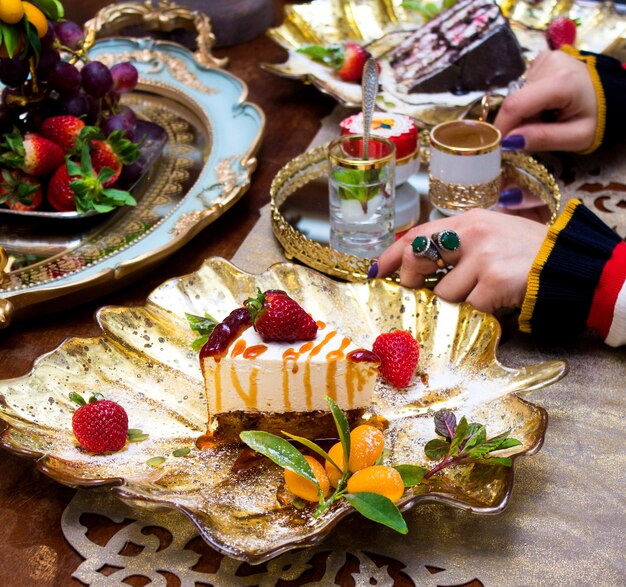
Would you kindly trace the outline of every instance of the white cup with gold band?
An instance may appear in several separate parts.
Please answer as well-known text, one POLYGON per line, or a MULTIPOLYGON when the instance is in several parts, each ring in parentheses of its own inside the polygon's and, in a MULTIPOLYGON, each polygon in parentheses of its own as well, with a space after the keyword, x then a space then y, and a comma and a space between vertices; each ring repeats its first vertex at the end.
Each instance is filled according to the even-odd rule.
POLYGON ((501 132, 490 123, 474 120, 454 120, 441 123, 432 129, 430 136, 429 196, 432 203, 442 214, 451 215, 476 207, 493 208, 497 203, 500 191, 501 155, 501 132))

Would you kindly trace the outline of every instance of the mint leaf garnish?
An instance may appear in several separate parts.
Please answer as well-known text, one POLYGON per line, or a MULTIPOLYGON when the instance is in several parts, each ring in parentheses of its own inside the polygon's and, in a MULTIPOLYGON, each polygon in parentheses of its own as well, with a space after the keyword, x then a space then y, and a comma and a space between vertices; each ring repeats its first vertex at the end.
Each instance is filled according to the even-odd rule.
POLYGON ((464 416, 455 428, 456 418, 450 411, 443 410, 434 415, 435 431, 446 439, 437 438, 428 442, 425 447, 425 452, 428 457, 442 460, 423 476, 425 480, 446 467, 464 463, 511 466, 512 459, 505 457, 491 457, 492 452, 522 445, 521 441, 509 437, 510 429, 492 438, 487 438, 486 427, 478 423, 468 423, 464 416))
POLYGON ((185 313, 189 325, 192 330, 196 332, 199 336, 193 341, 192 345, 193 351, 198 352, 206 343, 210 335, 217 324, 217 320, 207 313, 203 316, 194 315, 189 313, 185 313))

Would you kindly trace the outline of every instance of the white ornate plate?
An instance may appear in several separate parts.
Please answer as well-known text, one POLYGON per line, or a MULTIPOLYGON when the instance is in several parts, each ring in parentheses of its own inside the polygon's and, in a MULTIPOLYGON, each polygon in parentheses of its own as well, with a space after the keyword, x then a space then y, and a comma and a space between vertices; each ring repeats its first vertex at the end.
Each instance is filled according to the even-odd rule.
MULTIPOLYGON (((564 361, 553 361, 517 369, 501 366, 495 355, 501 329, 496 319, 465 304, 447 304, 427 290, 408 290, 384 280, 356 283, 338 283, 310 269, 286 263, 275 265, 260 275, 245 274, 222 259, 208 259, 198 272, 166 282, 152 293, 144 307, 107 307, 97 313, 103 334, 93 339, 68 339, 60 347, 39 359, 30 375, 0 382, 0 418, 8 424, 2 435, 2 445, 12 452, 35 459, 37 469, 68 486, 103 486, 131 505, 175 507, 189 516, 209 544, 227 555, 256 564, 288 550, 320 542, 351 509, 341 502, 316 520, 309 509, 300 510, 276 498, 282 487, 282 470, 265 459, 237 465, 242 446, 199 448, 207 419, 202 377, 197 356, 190 348, 195 334, 188 328, 184 313, 210 313, 220 320, 257 289, 283 288, 317 318, 348 335, 359 345, 370 346, 377 334, 395 327, 411 330, 421 344, 420 368, 428 375, 429 384, 417 383, 402 394, 379 383, 371 409, 391 422, 385 433, 389 464, 426 464, 423 445, 434 436, 432 412, 445 407, 486 425, 490 436, 509 430, 523 445, 509 450, 508 456, 532 455, 541 448, 547 423, 546 411, 517 397, 556 381, 567 372, 564 361), (149 438, 110 455, 92 455, 78 448, 71 430, 72 404, 67 395, 72 391, 84 394, 97 391, 125 406, 131 426, 149 433, 149 438), (146 461, 159 455, 167 458, 160 468, 152 468, 146 461), (186 447, 193 449, 186 457, 173 458, 172 451, 186 447)), ((440 502, 477 513, 498 513, 508 504, 513 484, 513 467, 469 465, 453 468, 431 478, 430 483, 407 490, 399 503, 402 510, 423 502, 440 502)))
POLYGON ((11 218, 0 219, 0 245, 16 262, 3 273, 0 266, 0 329, 7 326, 13 318, 32 315, 79 299, 83 301, 147 270, 177 250, 227 210, 247 191, 256 163, 254 156, 260 145, 265 125, 264 115, 258 107, 246 101, 247 88, 243 82, 226 71, 198 63, 191 52, 177 44, 147 39, 109 38, 97 42, 90 50, 90 57, 106 63, 129 59, 138 68, 140 77, 137 89, 124 98, 142 115, 166 128, 169 140, 158 162, 133 192, 138 200, 137 207, 116 210, 104 219, 73 220, 71 225, 49 219, 34 226, 19 225, 11 218))

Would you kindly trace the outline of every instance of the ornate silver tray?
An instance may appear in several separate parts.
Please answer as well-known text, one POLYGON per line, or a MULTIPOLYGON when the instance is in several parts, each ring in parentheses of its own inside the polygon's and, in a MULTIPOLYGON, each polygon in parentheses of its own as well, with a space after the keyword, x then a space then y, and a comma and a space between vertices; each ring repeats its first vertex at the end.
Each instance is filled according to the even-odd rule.
MULTIPOLYGON (((33 459, 38 470, 69 486, 104 487, 130 505, 175 507, 189 517, 209 544, 226 555, 257 564, 288 550, 318 543, 352 510, 341 502, 316 520, 309 509, 299 510, 276 499, 282 485, 282 470, 263 458, 244 467, 237 465, 242 446, 203 446, 199 439, 204 434, 207 415, 198 357, 190 347, 195 335, 188 327, 184 312, 200 315, 207 311, 220 320, 258 288, 282 288, 322 321, 351 337, 358 345, 370 346, 377 335, 394 327, 411 330, 421 344, 420 368, 428 375, 429 383, 417 383, 400 394, 378 384, 371 409, 391 422, 385 433, 389 464, 426 464, 423 445, 434 436, 432 413, 444 407, 485 424, 491 436, 508 429, 523 443, 502 455, 515 458, 536 453, 542 445, 547 423, 546 411, 518 397, 556 381, 566 373, 566 364, 560 359, 516 369, 501 365, 495 356, 501 329, 495 317, 477 311, 467 304, 448 304, 427 290, 408 290, 385 280, 340 284, 310 269, 286 263, 274 265, 259 276, 244 273, 222 259, 209 259, 196 273, 168 281, 154 291, 143 307, 107 307, 97 313, 102 335, 88 339, 71 339, 37 360, 30 375, 0 382, 0 419, 7 424, 0 441, 7 450, 33 459), (67 394, 72 391, 83 394, 97 391, 126 407, 132 428, 141 428, 150 437, 111 455, 93 455, 78 448, 71 431, 72 406, 67 394), (192 449, 186 457, 174 458, 172 452, 185 446, 192 449), (155 456, 166 457, 161 467, 153 468, 147 462, 155 456)), ((452 468, 432 478, 430 483, 407 490, 398 505, 402 510, 427 501, 443 503, 475 513, 490 514, 501 512, 511 497, 514 468, 472 465, 452 468)))

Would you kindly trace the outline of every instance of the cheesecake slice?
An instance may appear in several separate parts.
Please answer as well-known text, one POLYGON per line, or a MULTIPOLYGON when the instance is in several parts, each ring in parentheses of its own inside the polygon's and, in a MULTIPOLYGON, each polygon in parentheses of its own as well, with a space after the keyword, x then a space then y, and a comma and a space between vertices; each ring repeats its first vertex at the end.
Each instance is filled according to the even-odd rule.
POLYGON ((239 433, 244 430, 262 430, 278 434, 283 431, 310 438, 336 437, 336 428, 325 396, 331 397, 345 413, 351 424, 357 423, 370 404, 377 378, 379 360, 372 352, 358 347, 346 336, 318 321, 318 330, 314 340, 290 342, 264 342, 252 326, 244 324, 226 340, 218 352, 205 352, 201 354, 201 364, 204 377, 208 416, 208 431, 218 440, 237 441, 239 433))

